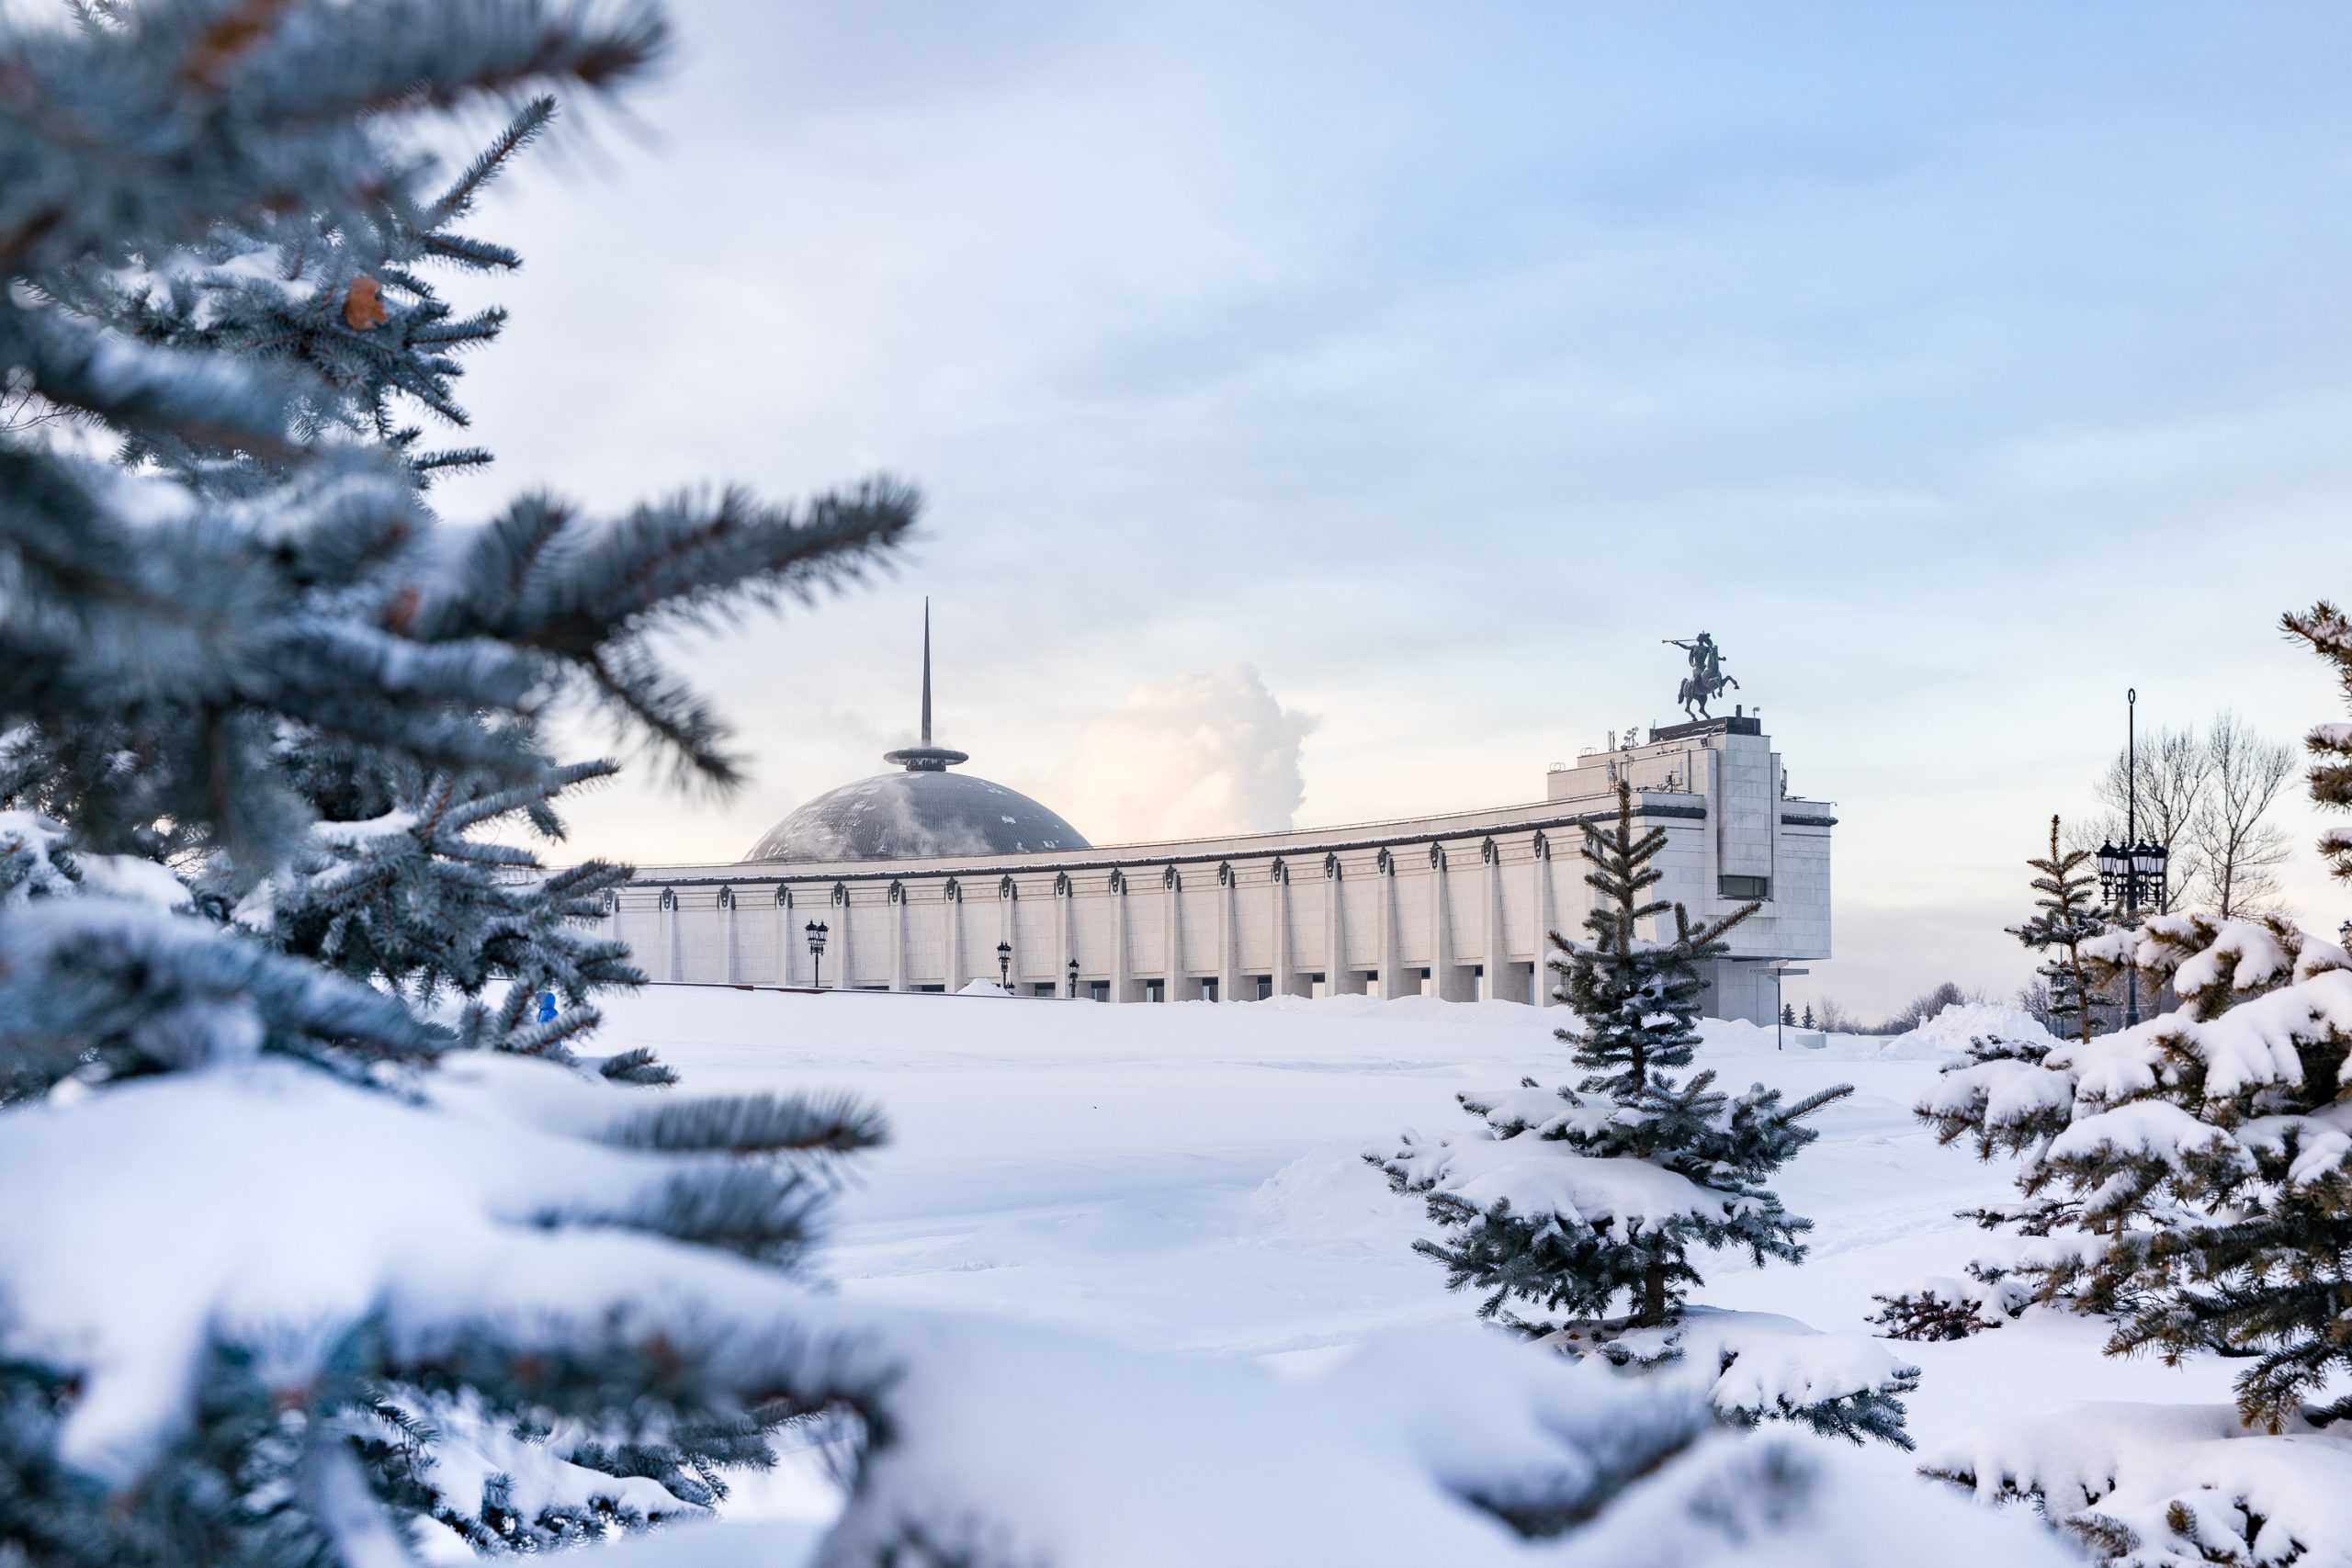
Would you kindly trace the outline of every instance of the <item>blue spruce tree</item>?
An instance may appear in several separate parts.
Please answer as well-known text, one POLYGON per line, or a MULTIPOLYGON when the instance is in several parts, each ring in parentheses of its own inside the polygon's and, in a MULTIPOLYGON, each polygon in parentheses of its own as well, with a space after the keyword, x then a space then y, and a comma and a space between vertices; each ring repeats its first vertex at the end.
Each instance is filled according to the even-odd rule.
MULTIPOLYGON (((469 536, 438 520, 421 494, 435 473, 488 460, 481 448, 424 449, 425 420, 462 427, 455 354, 495 336, 499 312, 457 317, 430 285, 432 267, 512 267, 513 254, 456 229, 503 163, 549 123, 552 99, 528 98, 481 159, 440 189, 401 144, 403 117, 561 85, 594 93, 627 85, 664 47, 657 14, 504 1, 164 0, 84 11, 79 28, 12 32, 0 40, 0 356, 8 395, 0 453, 0 1160, 11 1192, 74 1182, 43 1130, 74 1113, 95 1132, 185 1094, 228 1094, 222 1127, 294 1096, 320 1118, 514 1118, 519 1144, 568 1140, 626 1171, 533 1224, 788 1269, 805 1251, 837 1157, 874 1143, 880 1124, 856 1104, 765 1098, 633 1100, 668 1074, 642 1052, 583 1058, 597 990, 638 982, 624 952, 581 929, 626 869, 594 863, 551 874, 481 829, 513 820, 558 835, 557 796, 610 764, 557 764, 540 736, 554 704, 599 703, 691 775, 725 786, 738 776, 718 716, 654 657, 653 634, 838 583, 888 551, 914 520, 914 493, 887 479, 786 509, 732 491, 654 503, 608 522, 534 495, 469 536), (579 1087, 456 1072, 482 1049, 579 1087), (542 987, 572 1003, 545 1023, 527 1006, 542 987)), ((876 1372, 845 1375, 810 1335, 750 1358, 674 1325, 652 1340, 589 1312, 568 1341, 500 1322, 492 1299, 403 1336, 387 1302, 356 1311, 288 1369, 281 1347, 209 1329, 172 1415, 129 1440, 93 1444, 108 1385, 44 1324, 37 1224, 12 1249, 28 1272, 0 1282, 0 1530, 44 1562, 288 1563, 365 1556, 434 1520, 480 1547, 534 1548, 709 1505, 779 1421, 865 1398, 876 1372), (453 1494, 437 1460, 452 1424, 534 1469, 528 1502, 495 1466, 479 1495, 453 1494)), ((158 1134, 123 1149, 193 1203, 234 1204, 158 1134)), ((292 1152, 268 1185, 333 1190, 334 1171, 292 1152)))
MULTIPOLYGON (((1653 897, 1666 830, 1638 827, 1632 788, 1621 781, 1613 821, 1586 823, 1583 855, 1594 897, 1585 942, 1553 934, 1561 998, 1578 1014, 1578 1028, 1555 1031, 1584 1075, 1574 1088, 1544 1089, 1530 1078, 1513 1092, 1460 1097, 1480 1131, 1433 1144, 1410 1142, 1380 1163, 1396 1190, 1421 1194, 1444 1235, 1415 1245, 1445 1268, 1449 1288, 1482 1291, 1480 1314, 1622 1360, 1652 1361, 1682 1354, 1688 1290, 1702 1282, 1694 1254, 1714 1248, 1800 1263, 1810 1222, 1789 1213, 1764 1181, 1817 1136, 1804 1120, 1852 1090, 1840 1085, 1785 1105, 1778 1090, 1721 1091, 1711 1070, 1679 1076, 1693 1060, 1703 987, 1698 966, 1728 952, 1724 937, 1761 906, 1694 927, 1682 906, 1653 897), (1642 936, 1644 921, 1670 921, 1663 941, 1642 936)), ((1740 1420, 1777 1415, 1849 1437, 1874 1436, 1907 1445, 1897 1393, 1910 1385, 1908 1371, 1890 1369, 1887 1376, 1823 1399, 1779 1400, 1777 1408, 1727 1411, 1740 1420)), ((1726 1366, 1741 1352, 1729 1339, 1715 1348, 1726 1366)))

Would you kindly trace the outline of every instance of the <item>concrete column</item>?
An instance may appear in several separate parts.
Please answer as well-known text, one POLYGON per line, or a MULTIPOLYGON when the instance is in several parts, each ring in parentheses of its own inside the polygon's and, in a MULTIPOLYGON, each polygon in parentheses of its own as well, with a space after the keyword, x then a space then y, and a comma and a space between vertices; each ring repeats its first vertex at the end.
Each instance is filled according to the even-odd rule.
POLYGON ((1066 991, 1069 986, 1069 964, 1075 956, 1074 887, 1067 873, 1057 874, 1055 889, 1057 947, 1055 957, 1057 992, 1066 991))
POLYGON ((1284 860, 1277 859, 1272 864, 1269 889, 1270 916, 1272 920, 1272 994, 1278 997, 1308 994, 1309 987, 1300 976, 1294 951, 1288 864, 1284 860))
POLYGON ((1458 962, 1460 943, 1454 927, 1450 892, 1448 858, 1441 845, 1432 843, 1429 850, 1431 948, 1430 977, 1432 993, 1442 999, 1458 1001, 1476 1000, 1475 980, 1467 966, 1458 962))
POLYGON ((793 889, 779 883, 768 901, 776 916, 776 985, 793 985, 793 975, 800 965, 793 961, 793 955, 802 945, 798 931, 793 930, 793 889))
POLYGON ((830 939, 825 955, 824 973, 831 976, 826 988, 846 989, 853 953, 848 888, 845 884, 837 882, 831 891, 825 922, 830 928, 830 939))
POLYGON ((1238 894, 1236 874, 1230 863, 1220 863, 1217 873, 1217 970, 1218 1001, 1236 1002, 1245 999, 1239 995, 1236 898, 1238 894))
POLYGON ((1125 1002, 1142 999, 1141 985, 1132 976, 1129 945, 1127 880, 1123 870, 1114 868, 1109 874, 1108 892, 1112 949, 1108 991, 1110 1001, 1125 1002))
POLYGON ((966 964, 961 885, 957 879, 950 877, 943 888, 944 950, 944 989, 951 994, 959 990, 972 978, 966 964))
POLYGON ((1418 976, 1408 985, 1404 976, 1399 952, 1396 900, 1397 896, 1394 858, 1389 849, 1379 850, 1375 863, 1378 929, 1378 975, 1379 995, 1384 1000, 1419 994, 1418 976))
POLYGON ((1491 835, 1482 842, 1481 900, 1485 929, 1484 955, 1482 960, 1487 978, 1486 996, 1494 999, 1521 999, 1510 995, 1509 979, 1512 973, 1508 948, 1508 931, 1500 871, 1500 851, 1491 835))
POLYGON ((686 977, 687 953, 684 950, 684 940, 677 931, 677 888, 661 888, 661 898, 654 899, 654 931, 661 953, 661 969, 655 977, 673 984, 686 977))
POLYGON ((739 984, 743 980, 737 895, 732 887, 723 887, 718 890, 716 902, 722 929, 723 964, 722 977, 727 984, 739 984))
POLYGON ((1011 977, 1020 976, 1022 965, 1017 915, 1018 888, 1011 875, 1007 874, 1000 879, 998 890, 1000 944, 1010 944, 1011 961, 1009 967, 1001 964, 999 953, 993 952, 987 955, 987 962, 995 966, 991 977, 1000 980, 1010 990, 1013 981, 1011 977))
POLYGON ((1553 994, 1555 979, 1549 964, 1555 950, 1550 939, 1556 927, 1557 919, 1552 876, 1552 851, 1548 836, 1540 830, 1534 836, 1531 863, 1533 894, 1531 904, 1534 922, 1535 941, 1533 1001, 1539 1008, 1555 1005, 1553 994))
POLYGON ((1171 863, 1163 870, 1162 878, 1164 919, 1162 965, 1164 999, 1170 1002, 1184 998, 1186 976, 1182 925, 1182 899, 1181 873, 1171 863))
POLYGON ((908 950, 906 915, 906 893, 902 883, 894 879, 889 886, 887 896, 886 913, 889 923, 891 952, 889 989, 895 993, 908 990, 908 950))
POLYGON ((1354 994, 1354 987, 1346 955, 1343 869, 1335 852, 1326 854, 1323 868, 1326 893, 1325 953, 1326 996, 1354 994))

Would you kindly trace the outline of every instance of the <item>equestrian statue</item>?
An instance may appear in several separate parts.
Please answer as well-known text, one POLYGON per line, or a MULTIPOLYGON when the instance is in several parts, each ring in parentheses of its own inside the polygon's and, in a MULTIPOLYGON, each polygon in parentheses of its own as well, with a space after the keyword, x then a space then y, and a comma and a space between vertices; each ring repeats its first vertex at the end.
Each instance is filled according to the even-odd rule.
POLYGON ((1737 689, 1738 682, 1723 671, 1720 650, 1706 631, 1701 631, 1694 642, 1670 638, 1661 640, 1686 650, 1691 673, 1681 682, 1677 698, 1690 719, 1704 720, 1712 716, 1707 710, 1709 700, 1720 696, 1726 687, 1737 689))

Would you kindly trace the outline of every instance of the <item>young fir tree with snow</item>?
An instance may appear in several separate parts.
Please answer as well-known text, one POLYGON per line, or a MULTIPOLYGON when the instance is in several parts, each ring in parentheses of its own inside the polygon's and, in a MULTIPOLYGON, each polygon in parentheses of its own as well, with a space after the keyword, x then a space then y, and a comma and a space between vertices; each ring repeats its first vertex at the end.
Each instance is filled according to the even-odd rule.
MULTIPOLYGON (((2006 1245, 1967 1261, 1962 1276, 1933 1275, 1875 1299, 1881 1309, 1869 1318, 1891 1337, 1914 1341, 1959 1339, 2012 1320, 2036 1300, 2073 1307, 2072 1297, 2030 1284, 2047 1281, 2046 1259, 2068 1255, 2081 1246, 2081 1204, 2076 1197, 2042 1180, 2030 1183, 2021 1202, 1962 1211, 1960 1215, 2008 1238, 2006 1245)), ((2045 1010, 2052 1021, 2084 1043, 2091 1038, 2091 1003, 2100 970, 2090 951, 2107 928, 2090 895, 2089 852, 2061 852, 2059 818, 2052 816, 2048 856, 2030 859, 2037 914, 2007 931, 2046 959, 2038 971, 2048 999, 2045 1010)), ((1970 1114, 1928 1115, 1941 1144, 1971 1137, 1980 1159, 2026 1152, 2052 1130, 2051 1122, 2028 1115, 1988 1122, 1970 1114)), ((1973 1076, 1989 1064, 2040 1065, 2056 1043, 2044 1032, 1972 1037, 1963 1060, 1943 1070, 1973 1076)))
POLYGON ((1415 1245, 1446 1268, 1449 1288, 1483 1291, 1480 1312, 1627 1363, 1713 1357, 1722 1373, 1717 1404, 1736 1421, 1780 1416, 1860 1440, 1867 1434, 1907 1446, 1898 1395, 1917 1380, 1875 1346, 1807 1333, 1788 1320, 1687 1310, 1687 1291, 1702 1281, 1693 1254, 1717 1248, 1800 1263, 1810 1222, 1788 1213, 1764 1180, 1816 1136, 1804 1120, 1852 1090, 1841 1085, 1788 1105, 1760 1084, 1735 1096, 1716 1089, 1712 1070, 1679 1077, 1700 1042, 1701 964, 1729 951, 1724 937, 1761 906, 1694 928, 1682 906, 1653 897, 1665 829, 1639 828, 1632 788, 1621 781, 1613 821, 1586 823, 1583 854, 1594 897, 1587 943, 1553 934, 1561 991, 1580 1024, 1555 1032, 1585 1075, 1574 1088, 1544 1089, 1530 1078, 1516 1091, 1459 1097, 1480 1131, 1372 1156, 1397 1190, 1422 1194, 1444 1235, 1415 1245), (1670 922, 1667 936, 1645 938, 1643 924, 1670 922))
MULTIPOLYGON (((2212 1351, 2242 1362, 2233 1411, 2182 1410, 2139 1421, 2113 1409, 1978 1433, 1935 1457, 1930 1469, 1989 1495, 2032 1495, 2109 1562, 2266 1563, 2352 1558, 2352 1532, 2339 1501, 2352 1487, 2352 1439, 2333 1435, 2352 1411, 2352 1344, 2342 1332, 2352 1278, 2352 961, 2342 948, 2274 918, 2233 920, 2175 913, 2082 943, 2095 979, 2132 965, 2171 984, 2183 1007, 2109 1036, 2064 1043, 2037 1059, 1988 1059, 1947 1074, 1920 1112, 1951 1134, 2022 1155, 2018 1184, 2029 1201, 2073 1205, 2078 1227, 2018 1267, 2038 1298, 2110 1316, 2109 1353, 2154 1352, 2171 1363, 2212 1351), (2076 1478, 2096 1470, 2106 1483, 2085 1492, 2076 1478)), ((2287 624, 2340 670, 2352 670, 2352 637, 2329 604, 2287 624)), ((2312 732, 2314 798, 2339 808, 2345 726, 2323 725, 2312 732)))
POLYGON ((2009 931, 2027 947, 2043 955, 2044 961, 2037 972, 2048 988, 2047 1012, 2060 1029, 2086 1043, 2091 1036, 2097 992, 2082 945, 2106 931, 2107 923, 2091 891, 2095 879, 2087 868, 2094 856, 2088 850, 2061 851, 2059 817, 2051 819, 2049 854, 2026 863, 2037 874, 2030 886, 2038 895, 2035 916, 2009 931))

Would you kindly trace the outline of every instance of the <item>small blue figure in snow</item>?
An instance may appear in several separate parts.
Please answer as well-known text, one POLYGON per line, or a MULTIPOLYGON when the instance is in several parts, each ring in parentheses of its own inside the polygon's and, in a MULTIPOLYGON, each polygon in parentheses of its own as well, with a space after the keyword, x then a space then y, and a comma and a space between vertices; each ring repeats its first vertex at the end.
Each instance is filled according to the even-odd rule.
POLYGON ((538 998, 537 1021, 544 1023, 553 1021, 557 1016, 557 1001, 555 993, 551 990, 541 992, 538 998))

